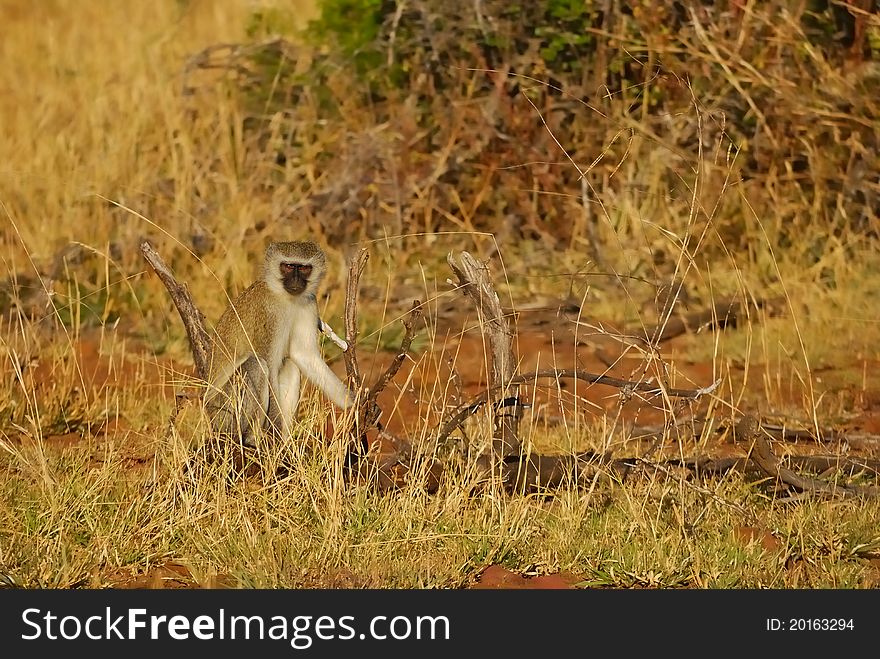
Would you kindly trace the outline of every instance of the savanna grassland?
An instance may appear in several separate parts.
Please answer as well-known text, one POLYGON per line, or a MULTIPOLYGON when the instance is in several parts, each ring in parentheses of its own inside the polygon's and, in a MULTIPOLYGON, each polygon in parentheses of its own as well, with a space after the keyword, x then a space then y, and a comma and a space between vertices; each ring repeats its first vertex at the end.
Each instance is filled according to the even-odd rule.
MULTIPOLYGON (((570 587, 875 588, 880 584, 880 507, 876 493, 880 448, 880 23, 872 2, 495 2, 314 2, 11 0, 0 4, 0 313, 0 584, 22 587, 467 587, 493 565, 530 579, 551 574, 570 587), (210 324, 254 277, 269 240, 315 239, 327 251, 330 268, 319 303, 322 317, 341 332, 348 260, 362 247, 371 254, 358 295, 358 354, 368 382, 392 359, 403 334, 401 320, 415 298, 424 312, 407 363, 379 399, 384 426, 414 447, 404 479, 393 489, 350 477, 344 466, 346 417, 310 390, 290 443, 262 445, 246 470, 231 454, 206 452, 210 436, 194 405, 175 396, 198 388, 186 334, 167 293, 138 250, 149 239, 188 288, 210 324), (560 380, 530 385, 521 430, 526 450, 564 456, 589 452, 627 461, 626 476, 600 465, 592 478, 545 488, 499 488, 481 478, 472 457, 492 432, 485 414, 438 442, 438 426, 462 401, 486 386, 492 364, 479 316, 453 283, 446 255, 464 250, 487 263, 517 339, 518 372, 575 367, 666 387, 717 389, 691 401, 560 380), (759 417, 778 460, 839 491, 830 494, 770 478, 747 461, 753 446, 731 431, 744 414, 759 417)), ((324 353, 340 377, 345 373, 339 349, 325 341, 324 353)))

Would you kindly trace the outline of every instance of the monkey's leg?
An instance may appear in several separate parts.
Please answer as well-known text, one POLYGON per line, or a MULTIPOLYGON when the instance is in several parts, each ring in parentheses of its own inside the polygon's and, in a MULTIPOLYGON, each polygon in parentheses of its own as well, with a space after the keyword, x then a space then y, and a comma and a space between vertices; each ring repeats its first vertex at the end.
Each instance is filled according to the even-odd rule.
POLYGON ((271 397, 269 409, 269 417, 276 430, 281 433, 284 438, 289 437, 293 425, 293 421, 300 397, 301 387, 301 375, 300 371, 292 360, 288 358, 283 361, 278 377, 276 393, 271 397))
POLYGON ((237 408, 238 406, 233 395, 228 391, 224 390, 219 393, 211 396, 210 400, 205 400, 205 408, 208 414, 212 430, 217 435, 222 436, 239 435, 239 426, 237 408))
POLYGON ((241 394, 245 387, 243 365, 248 357, 241 357, 236 360, 225 365, 210 376, 203 399, 204 408, 208 414, 213 432, 220 436, 234 436, 239 439, 241 431, 241 394))
POLYGON ((268 370, 264 361, 252 356, 241 366, 242 380, 241 394, 238 399, 239 406, 238 415, 240 436, 243 444, 252 447, 256 445, 254 438, 255 433, 266 426, 266 419, 270 404, 270 390, 268 370))
POLYGON ((242 430, 243 406, 242 398, 246 387, 245 374, 238 368, 219 390, 212 390, 206 393, 204 400, 205 407, 210 419, 213 432, 220 436, 240 438, 242 430))

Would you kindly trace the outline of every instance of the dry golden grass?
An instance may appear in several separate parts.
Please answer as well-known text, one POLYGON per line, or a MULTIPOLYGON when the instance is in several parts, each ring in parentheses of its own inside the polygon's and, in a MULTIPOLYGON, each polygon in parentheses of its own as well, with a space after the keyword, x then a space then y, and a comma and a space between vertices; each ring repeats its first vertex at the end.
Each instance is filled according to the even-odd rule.
MULTIPOLYGON (((188 350, 182 328, 160 283, 148 274, 136 248, 144 235, 154 240, 211 320, 219 317, 228 297, 251 280, 266 237, 254 228, 263 221, 277 237, 314 236, 327 245, 336 274, 327 281, 326 318, 339 318, 349 244, 330 244, 317 211, 287 217, 300 193, 322 176, 314 161, 341 136, 316 134, 302 150, 313 155, 285 171, 285 185, 266 190, 277 168, 243 131, 241 101, 224 86, 206 83, 199 93, 183 94, 187 58, 213 44, 242 41, 252 2, 3 2, 4 39, 0 40, 0 205, 4 293, 35 317, 9 313, 0 330, 4 374, 0 389, 0 584, 30 587, 104 587, 171 561, 186 568, 187 580, 204 586, 222 581, 238 587, 357 586, 434 588, 467 586, 487 564, 500 563, 523 573, 572 571, 587 585, 670 587, 876 587, 880 582, 880 506, 874 501, 782 500, 738 473, 693 482, 680 471, 643 469, 627 481, 525 496, 478 488, 471 464, 451 459, 437 494, 426 494, 415 479, 400 491, 378 493, 372 485, 342 482, 342 445, 324 436, 329 412, 317 396, 307 398, 299 434, 289 446, 263 447, 254 474, 244 477, 229 459, 207 461, 202 445, 207 432, 189 407, 172 429, 173 392, 187 381, 188 350)), ((800 420, 804 427, 844 424, 878 400, 880 355, 876 245, 857 235, 826 240, 820 227, 804 223, 803 244, 822 238, 823 252, 806 267, 801 244, 782 250, 775 230, 797 209, 767 204, 783 181, 732 185, 735 158, 722 139, 693 196, 666 194, 663 146, 631 134, 626 150, 612 144, 613 131, 599 146, 628 153, 616 174, 634 185, 595 190, 603 205, 595 225, 604 250, 603 277, 583 279, 569 274, 600 269, 585 252, 590 228, 579 218, 565 252, 538 242, 519 245, 475 230, 466 211, 478 207, 471 199, 448 211, 456 233, 366 240, 374 256, 364 282, 362 355, 396 342, 399 315, 413 296, 429 300, 412 383, 421 407, 385 409, 388 415, 411 413, 402 423, 426 457, 455 455, 431 444, 431 416, 456 397, 452 380, 429 379, 443 361, 480 376, 488 367, 446 348, 444 304, 463 304, 446 283, 445 253, 462 247, 491 261, 503 300, 516 309, 534 299, 572 297, 583 303, 582 322, 655 323, 654 285, 615 274, 637 271, 686 280, 694 307, 730 295, 784 298, 784 316, 772 319, 756 311, 736 332, 706 332, 677 341, 664 355, 678 386, 706 385, 708 376, 725 378, 719 393, 693 410, 722 420, 750 411, 800 420), (746 239, 729 243, 720 227, 733 216, 746 239), (660 249, 667 255, 666 269, 643 265, 660 249), (690 376, 688 360, 704 368, 690 376)), ((614 405, 602 416, 583 399, 581 413, 550 425, 536 413, 524 423, 531 444, 543 449, 633 451, 614 405)), ((693 454, 697 443, 681 446, 667 437, 664 454, 693 454)), ((666 422, 682 418, 686 408, 660 410, 666 422)), ((427 200, 417 211, 433 217, 442 211, 427 200)), ((584 326, 568 346, 595 333, 584 326)), ((523 369, 534 366, 522 340, 523 369)), ((477 422, 474 439, 487 431, 477 422)))

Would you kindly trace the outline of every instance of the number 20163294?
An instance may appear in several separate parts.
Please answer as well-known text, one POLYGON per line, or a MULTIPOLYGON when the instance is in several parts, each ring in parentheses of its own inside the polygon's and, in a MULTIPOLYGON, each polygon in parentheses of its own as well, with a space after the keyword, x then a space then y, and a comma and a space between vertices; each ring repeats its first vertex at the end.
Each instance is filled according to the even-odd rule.
POLYGON ((768 618, 766 621, 766 631, 852 631, 855 627, 853 618, 789 618, 785 619, 775 618, 768 618))

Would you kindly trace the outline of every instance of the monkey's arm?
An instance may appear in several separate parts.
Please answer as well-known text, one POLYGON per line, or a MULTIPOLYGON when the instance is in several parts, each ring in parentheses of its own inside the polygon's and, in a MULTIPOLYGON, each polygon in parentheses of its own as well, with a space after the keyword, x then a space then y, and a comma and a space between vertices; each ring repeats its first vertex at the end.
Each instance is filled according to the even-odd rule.
POLYGON ((324 361, 316 350, 303 354, 292 354, 291 358, 304 376, 322 391, 334 404, 343 409, 347 409, 355 405, 355 397, 324 361))

